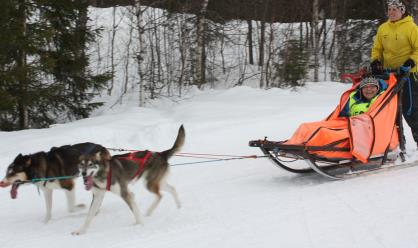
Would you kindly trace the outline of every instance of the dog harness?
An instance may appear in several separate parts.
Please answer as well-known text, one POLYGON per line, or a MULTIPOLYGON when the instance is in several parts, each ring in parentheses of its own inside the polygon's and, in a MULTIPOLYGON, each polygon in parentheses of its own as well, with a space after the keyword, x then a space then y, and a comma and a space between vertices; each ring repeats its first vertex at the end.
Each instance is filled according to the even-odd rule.
POLYGON ((106 190, 109 191, 110 191, 111 184, 112 172, 111 165, 109 168, 109 171, 107 175, 106 190))
MULTIPOLYGON (((144 170, 145 168, 145 164, 152 154, 152 152, 147 150, 145 151, 140 151, 129 153, 119 157, 119 156, 116 158, 121 159, 130 160, 134 162, 138 165, 138 169, 133 177, 134 178, 138 177, 144 170), (146 154, 142 157, 137 157, 138 153, 144 153, 146 154)), ((107 176, 106 191, 110 191, 111 184, 112 170, 110 166, 110 168, 107 176)))

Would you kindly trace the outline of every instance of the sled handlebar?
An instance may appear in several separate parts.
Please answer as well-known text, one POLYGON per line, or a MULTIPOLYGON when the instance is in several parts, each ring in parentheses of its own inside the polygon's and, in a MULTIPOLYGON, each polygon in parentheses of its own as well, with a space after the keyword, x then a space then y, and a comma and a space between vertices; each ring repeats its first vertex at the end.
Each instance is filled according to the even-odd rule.
POLYGON ((401 78, 409 76, 409 72, 407 73, 400 71, 399 67, 398 69, 386 69, 383 74, 371 74, 375 77, 379 79, 388 80, 390 75, 390 73, 394 73, 396 78, 401 78))

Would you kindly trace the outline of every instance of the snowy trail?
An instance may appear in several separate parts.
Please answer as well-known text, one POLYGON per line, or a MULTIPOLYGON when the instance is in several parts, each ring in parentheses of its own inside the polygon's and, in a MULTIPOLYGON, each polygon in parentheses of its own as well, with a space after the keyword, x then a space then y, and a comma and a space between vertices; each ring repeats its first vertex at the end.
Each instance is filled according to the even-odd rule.
MULTIPOLYGON (((247 172, 231 178, 218 178, 212 181, 211 177, 226 172, 224 168, 216 167, 205 173, 208 179, 197 182, 184 181, 181 169, 173 169, 172 183, 176 185, 183 203, 183 208, 177 211, 170 196, 166 196, 154 216, 145 219, 145 226, 132 226, 133 218, 127 207, 115 195, 107 194, 101 211, 94 221, 92 227, 86 235, 79 237, 72 237, 69 233, 80 224, 86 213, 66 214, 63 194, 56 194, 54 217, 51 223, 46 225, 41 222, 43 212, 42 199, 34 193, 34 187, 26 187, 17 201, 6 205, 2 209, 18 209, 2 221, 13 227, 1 231, 5 247, 23 247, 29 244, 33 247, 40 247, 50 239, 68 246, 89 247, 97 242, 102 242, 107 247, 121 247, 134 245, 136 240, 146 247, 235 247, 268 246, 299 247, 408 247, 408 244, 417 244, 413 234, 417 224, 412 216, 416 216, 417 190, 411 190, 411 184, 398 184, 399 180, 415 182, 414 174, 418 172, 415 168, 388 174, 382 174, 340 182, 325 180, 323 178, 304 176, 295 181, 289 175, 280 175, 276 168, 264 168, 262 173, 258 170, 252 170, 253 165, 234 164, 227 167, 236 170, 247 167, 247 172), (17 241, 12 238, 21 233, 25 232, 25 237, 17 241), (25 209, 19 201, 34 202, 25 209), (273 176, 265 176, 268 172, 273 176)), ((152 197, 146 193, 140 185, 135 185, 135 190, 142 212, 150 204, 152 197)), ((87 204, 91 197, 80 188, 79 199, 87 204)))
MULTIPOLYGON (((177 209, 170 195, 165 194, 160 205, 151 217, 144 217, 144 225, 133 226, 134 218, 125 203, 115 195, 106 194, 102 208, 85 235, 73 237, 70 233, 81 225, 88 209, 75 213, 67 213, 64 192, 54 191, 53 216, 49 224, 42 223, 45 209, 43 197, 38 195, 36 187, 29 185, 20 188, 17 200, 10 200, 9 189, 0 189, 0 247, 11 248, 58 246, 63 247, 109 247, 113 248, 132 247, 179 247, 310 247, 418 247, 417 229, 418 203, 418 167, 411 168, 341 181, 332 181, 316 175, 306 176, 295 175, 278 169, 265 158, 201 164, 172 166, 169 182, 176 186, 182 205, 182 209, 177 209)), ((332 109, 345 86, 333 83, 310 84, 306 91, 292 94, 287 90, 275 90, 263 91, 244 87, 223 91, 212 91, 198 94, 192 99, 176 105, 162 101, 154 103, 156 110, 130 108, 115 110, 96 117, 46 129, 6 133, 0 131, 0 172, 2 176, 11 160, 20 152, 29 153, 48 149, 53 145, 71 144, 88 140, 113 147, 161 150, 171 146, 180 123, 185 123, 187 142, 182 152, 195 152, 246 155, 253 154, 262 155, 257 149, 246 146, 249 140, 266 136, 284 140, 294 131, 300 122, 320 119, 332 109)), ((131 187, 136 196, 139 208, 143 214, 154 198, 140 182, 131 187)), ((92 195, 85 191, 79 178, 77 184, 77 201, 89 205, 92 195)), ((193 161, 182 157, 174 157, 171 164, 193 161)), ((412 151, 411 136, 407 134, 408 150, 412 151)), ((411 152, 409 160, 414 160, 417 156, 411 152)))

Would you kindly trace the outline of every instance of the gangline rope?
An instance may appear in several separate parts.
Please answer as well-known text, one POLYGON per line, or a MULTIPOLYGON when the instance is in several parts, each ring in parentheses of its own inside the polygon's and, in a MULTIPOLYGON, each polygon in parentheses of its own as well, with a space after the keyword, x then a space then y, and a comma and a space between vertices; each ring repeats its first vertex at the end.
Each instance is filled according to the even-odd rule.
MULTIPOLYGON (((268 157, 269 156, 247 155, 241 155, 219 154, 197 153, 178 153, 174 156, 184 157, 197 158, 202 159, 206 159, 206 160, 191 162, 180 163, 174 164, 170 164, 170 166, 177 166, 184 165, 199 164, 215 162, 248 159, 255 159, 268 157), (225 158, 218 158, 223 157, 225 158)), ((75 176, 64 176, 54 177, 36 178, 29 180, 14 182, 17 184, 35 183, 39 182, 43 182, 53 180, 61 180, 72 179, 80 177, 80 174, 75 176)), ((124 152, 136 152, 140 150, 125 149, 117 148, 107 148, 108 150, 124 152)))

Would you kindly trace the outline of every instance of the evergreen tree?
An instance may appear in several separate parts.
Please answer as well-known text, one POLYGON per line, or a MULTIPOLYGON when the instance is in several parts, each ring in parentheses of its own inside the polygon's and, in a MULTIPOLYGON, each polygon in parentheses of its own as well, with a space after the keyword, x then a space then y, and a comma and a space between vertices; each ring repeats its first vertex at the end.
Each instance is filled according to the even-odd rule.
POLYGON ((1 83, 0 94, 0 126, 1 130, 10 130, 46 127, 51 124, 59 121, 76 119, 88 117, 91 111, 101 105, 101 103, 91 103, 93 98, 111 76, 107 74, 99 75, 93 75, 89 69, 89 58, 86 52, 86 45, 94 40, 98 34, 98 30, 93 30, 87 26, 87 3, 81 0, 77 1, 57 0, 5 0, 6 4, 2 6, 0 24, 0 37, 2 41, 0 53, 0 79, 1 83))
POLYGON ((308 64, 309 56, 308 49, 302 46, 301 45, 299 40, 295 39, 289 39, 279 51, 279 61, 274 64, 276 71, 274 78, 274 80, 279 82, 271 84, 274 86, 280 87, 284 87, 291 86, 291 87, 302 86, 304 85, 304 80, 306 77, 308 69, 308 64))

